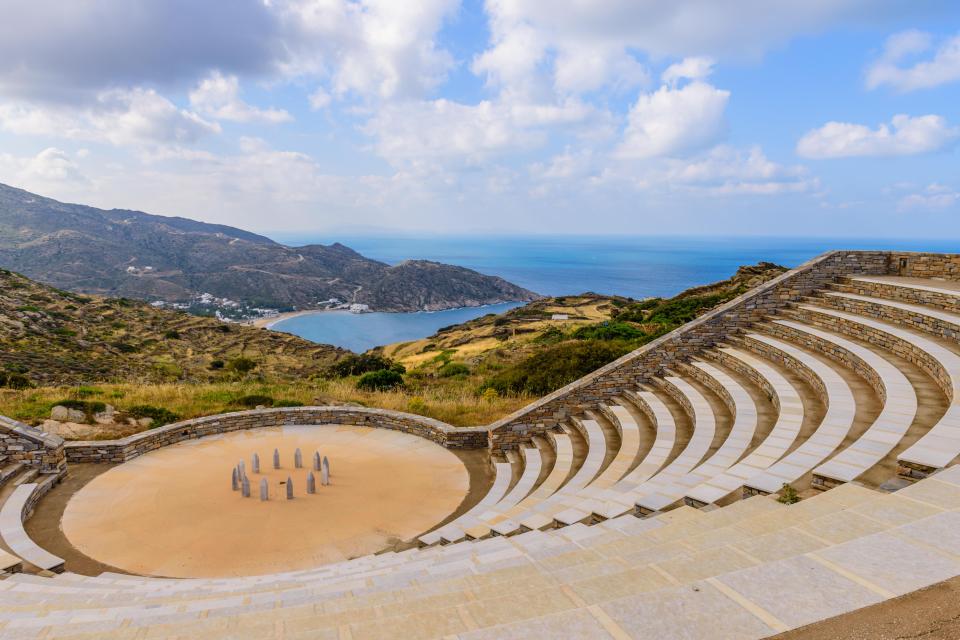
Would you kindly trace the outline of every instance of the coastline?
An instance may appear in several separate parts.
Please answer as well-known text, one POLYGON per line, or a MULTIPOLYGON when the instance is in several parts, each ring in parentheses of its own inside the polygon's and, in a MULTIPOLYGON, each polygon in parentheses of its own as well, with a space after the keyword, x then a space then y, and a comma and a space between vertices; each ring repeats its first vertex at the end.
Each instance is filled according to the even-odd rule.
POLYGON ((317 309, 319 310, 306 310, 280 313, 272 316, 255 319, 249 322, 250 325, 258 328, 271 329, 275 324, 285 320, 303 315, 324 312, 325 310, 317 309))

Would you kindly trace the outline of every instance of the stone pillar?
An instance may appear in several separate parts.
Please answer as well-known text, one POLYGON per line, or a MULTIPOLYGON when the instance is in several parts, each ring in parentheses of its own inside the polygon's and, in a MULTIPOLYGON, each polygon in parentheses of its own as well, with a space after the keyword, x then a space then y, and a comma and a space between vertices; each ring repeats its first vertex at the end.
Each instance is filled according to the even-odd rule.
POLYGON ((267 501, 269 498, 268 486, 268 482, 266 478, 262 478, 260 482, 260 501, 267 501))
POLYGON ((247 475, 246 472, 245 463, 242 459, 238 464, 238 471, 241 478, 245 477, 247 475))
POLYGON ((247 498, 251 497, 251 489, 249 479, 248 477, 244 476, 242 480, 242 485, 241 483, 242 491, 242 497, 247 498))
POLYGON ((233 492, 239 490, 239 482, 237 469, 233 468, 232 472, 232 476, 231 483, 233 492))
POLYGON ((306 488, 307 494, 316 494, 316 480, 314 475, 312 471, 310 471, 307 476, 306 483, 306 488))
POLYGON ((327 486, 330 484, 329 477, 329 464, 327 459, 324 455, 321 466, 321 483, 323 486, 327 486))
POLYGON ((319 451, 315 451, 313 458, 313 470, 319 472, 321 469, 321 459, 319 451))
POLYGON ((292 479, 289 475, 286 482, 286 500, 292 500, 294 496, 293 493, 293 488, 292 479))
POLYGON ((302 468, 303 466, 302 456, 301 449, 297 448, 294 455, 294 464, 295 468, 302 468))
POLYGON ((280 467, 280 455, 279 450, 275 448, 273 455, 273 465, 274 469, 279 469, 280 467))
POLYGON ((260 462, 259 455, 255 452, 252 457, 252 469, 253 473, 258 474, 260 473, 260 462))

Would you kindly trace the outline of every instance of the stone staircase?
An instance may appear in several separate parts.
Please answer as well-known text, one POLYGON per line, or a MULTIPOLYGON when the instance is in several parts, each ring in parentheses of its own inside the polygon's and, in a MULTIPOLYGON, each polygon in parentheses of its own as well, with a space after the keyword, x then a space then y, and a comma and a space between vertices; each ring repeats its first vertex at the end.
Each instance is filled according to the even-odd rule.
MULTIPOLYGON (((707 340, 671 337, 547 398, 492 428, 495 478, 487 495, 458 518, 419 537, 420 548, 365 557, 308 570, 232 579, 166 579, 108 574, 98 576, 13 574, 0 582, 0 638, 284 637, 289 638, 524 638, 528 637, 695 638, 761 638, 872 604, 960 575, 960 466, 951 466, 960 454, 960 284, 950 280, 918 277, 916 267, 907 275, 832 275, 769 308, 759 304, 707 340), (775 499, 787 484, 804 499, 788 506, 775 499), (632 362, 657 357, 656 375, 632 362), (682 354, 660 355, 680 340, 689 340, 682 354)), ((721 316, 711 316, 685 330, 694 333, 721 316)))

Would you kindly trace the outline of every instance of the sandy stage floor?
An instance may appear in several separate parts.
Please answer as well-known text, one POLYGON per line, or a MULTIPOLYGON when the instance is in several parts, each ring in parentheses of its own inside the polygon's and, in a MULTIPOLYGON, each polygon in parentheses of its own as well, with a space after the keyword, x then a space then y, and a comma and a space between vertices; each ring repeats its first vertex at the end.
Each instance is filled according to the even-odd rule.
POLYGON ((271 428, 237 432, 172 445, 116 467, 95 478, 68 502, 62 521, 63 532, 73 545, 90 557, 134 573, 172 577, 239 576, 306 568, 378 551, 400 539, 408 539, 432 527, 456 509, 469 490, 469 473, 454 453, 420 437, 383 429, 331 425, 271 428), (321 487, 317 472, 317 495, 306 495, 306 477, 314 450, 330 458, 331 486, 321 487), (230 487, 231 468, 243 458, 251 481, 252 498, 244 498, 230 487), (264 504, 257 497, 261 476, 269 479, 271 500, 264 504), (283 484, 289 474, 293 480, 295 499, 287 502, 283 484), (250 458, 255 451, 260 455, 262 475, 252 474, 250 458), (305 468, 294 470, 294 451, 301 447, 305 468), (272 469, 272 451, 280 449, 282 469, 272 469))

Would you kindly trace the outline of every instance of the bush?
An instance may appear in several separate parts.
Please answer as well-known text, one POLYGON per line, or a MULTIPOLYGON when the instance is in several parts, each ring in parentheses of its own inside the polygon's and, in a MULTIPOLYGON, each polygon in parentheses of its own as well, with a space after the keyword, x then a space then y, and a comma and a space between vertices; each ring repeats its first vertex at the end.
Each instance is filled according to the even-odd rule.
POLYGON ((580 327, 573 332, 572 337, 579 340, 632 340, 644 337, 646 335, 644 331, 632 325, 625 322, 604 322, 597 324, 580 327))
POLYGON ((164 333, 164 339, 181 339, 181 334, 176 330, 169 330, 164 333))
POLYGON ((304 406, 304 403, 294 400, 278 400, 273 403, 273 407, 299 407, 304 406))
POLYGON ((448 362, 438 369, 437 374, 440 377, 444 378, 456 376, 464 376, 469 375, 470 371, 469 367, 463 363, 453 362, 448 362))
POLYGON ((149 405, 137 405, 126 410, 130 415, 137 419, 146 418, 150 418, 154 421, 151 425, 152 428, 162 426, 177 421, 179 416, 165 408, 151 406, 149 405))
POLYGON ((111 345, 121 353, 133 353, 139 350, 136 346, 121 342, 116 342, 111 345))
POLYGON ((357 382, 356 387, 361 390, 374 391, 382 391, 389 390, 403 386, 403 378, 401 374, 396 371, 388 369, 364 373, 357 382))
POLYGON ((556 344, 565 340, 567 336, 563 330, 555 326, 549 327, 533 340, 534 343, 547 345, 556 344))
POLYGON ((797 503, 800 499, 795 489, 791 485, 784 483, 782 487, 781 494, 778 498, 778 502, 788 505, 797 503))
POLYGON ((630 342, 618 340, 584 340, 560 344, 528 358, 498 373, 483 385, 483 391, 492 388, 501 394, 508 393, 527 393, 541 395, 551 392, 585 375, 631 351, 633 346, 630 342))
POLYGON ((29 378, 21 373, 14 372, 8 373, 4 372, 0 372, 0 386, 5 386, 11 389, 19 390, 31 388, 33 386, 29 378))
POLYGON ((405 368, 392 360, 378 355, 368 354, 359 354, 347 356, 330 367, 328 371, 331 376, 340 378, 384 370, 392 370, 399 374, 405 373, 405 368))
POLYGON ((224 360, 213 360, 209 365, 209 369, 214 370, 222 370, 225 365, 224 360))
POLYGON ((229 361, 226 366, 227 369, 242 375, 248 373, 253 370, 258 366, 256 362, 251 359, 244 357, 237 357, 229 361))
POLYGON ((232 404, 249 408, 254 408, 259 405, 268 406, 273 406, 275 401, 271 396, 256 394, 252 394, 238 398, 232 401, 232 404))
POLYGON ((106 409, 105 403, 98 401, 89 401, 73 399, 66 399, 60 401, 54 402, 51 407, 59 405, 66 408, 84 412, 87 416, 102 412, 106 409))
POLYGON ((691 297, 665 302, 655 307, 647 318, 647 322, 657 322, 677 326, 693 320, 704 311, 728 300, 734 295, 716 294, 712 295, 691 297))
POLYGON ((423 414, 427 409, 427 404, 423 397, 415 396, 408 401, 407 408, 408 412, 418 414, 423 414))

